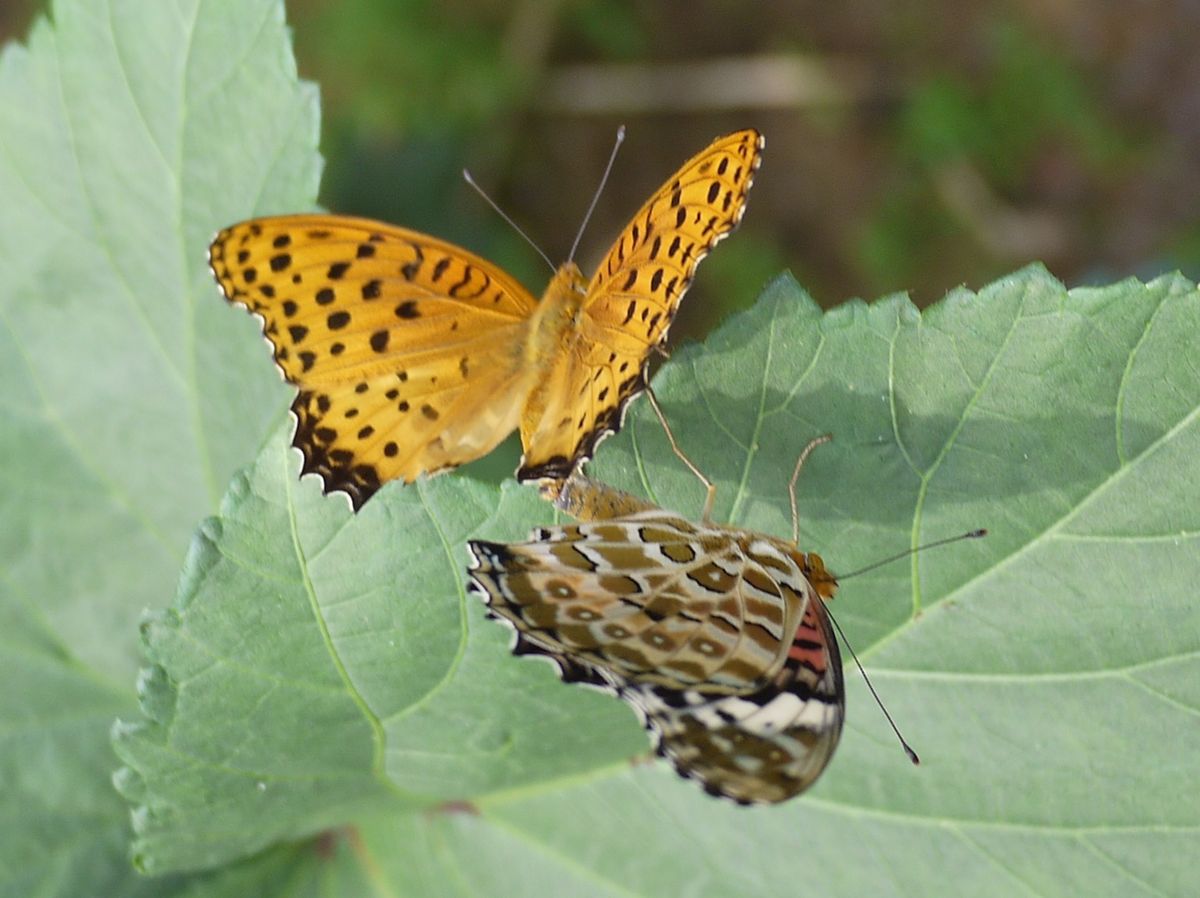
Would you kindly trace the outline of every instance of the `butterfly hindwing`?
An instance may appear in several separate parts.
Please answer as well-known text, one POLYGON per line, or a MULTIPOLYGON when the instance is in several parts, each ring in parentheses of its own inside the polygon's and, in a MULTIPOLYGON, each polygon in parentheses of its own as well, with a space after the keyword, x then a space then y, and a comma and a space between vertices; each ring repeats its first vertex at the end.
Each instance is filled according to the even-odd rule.
POLYGON ((680 775, 700 781, 708 792, 744 803, 779 802, 800 793, 815 781, 828 763, 839 741, 844 715, 844 693, 840 655, 824 606, 818 600, 809 605, 784 665, 772 683, 755 692, 734 696, 715 694, 698 689, 680 691, 632 683, 625 685, 619 694, 637 708, 655 739, 657 752, 671 762, 680 775))
POLYGON ((357 509, 384 483, 396 479, 410 482, 423 473, 433 474, 466 463, 487 453, 514 427, 520 412, 519 401, 527 373, 506 367, 503 346, 481 344, 470 352, 471 363, 490 371, 495 394, 479 390, 462 371, 449 370, 440 360, 411 359, 401 370, 313 389, 301 388, 292 406, 298 424, 293 442, 305 456, 302 472, 321 475, 326 489, 346 492, 357 509))
MULTIPOLYGON (((526 448, 517 476, 520 481, 562 479, 593 454, 596 445, 607 435, 620 429, 628 402, 646 388, 645 366, 649 348, 642 344, 622 349, 597 341, 584 337, 575 351, 559 356, 540 389, 535 389, 522 417, 522 443, 526 448), (570 390, 558 385, 574 385, 570 390)), ((586 318, 580 322, 580 333, 587 334, 597 329, 586 318)))

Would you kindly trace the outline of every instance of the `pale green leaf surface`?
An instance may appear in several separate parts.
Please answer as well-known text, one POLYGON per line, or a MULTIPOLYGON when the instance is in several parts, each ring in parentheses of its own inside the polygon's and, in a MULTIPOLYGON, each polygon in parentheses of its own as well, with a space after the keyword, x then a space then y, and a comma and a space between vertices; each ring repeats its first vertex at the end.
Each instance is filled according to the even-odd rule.
MULTIPOLYGON (((197 536, 177 604, 146 630, 156 674, 143 681, 142 699, 155 719, 119 733, 128 793, 138 802, 138 857, 151 869, 187 869, 337 824, 355 824, 363 857, 400 894, 440 880, 445 894, 776 895, 818 870, 827 895, 942 893, 1053 895, 1066 887, 1092 895, 1186 895, 1195 883, 1186 855, 1200 828, 1188 784, 1200 775, 1197 681, 1200 634, 1189 622, 1198 570, 1195 467, 1200 378, 1186 350, 1200 332, 1200 293, 1180 277, 1069 293, 1034 267, 973 294, 961 290, 921 316, 902 297, 820 313, 789 279, 778 280, 751 310, 667 362, 655 386, 683 444, 720 485, 715 517, 782 536, 788 533, 786 481, 799 448, 814 434, 834 432, 801 474, 801 542, 844 572, 919 542, 986 525, 990 538, 944 548, 847 580, 833 608, 924 763, 910 767, 856 675, 847 673, 848 728, 830 769, 809 795, 778 808, 741 809, 712 799, 659 764, 628 766, 646 741, 618 700, 556 682, 549 666, 507 656, 508 635, 462 587, 466 538, 516 539, 552 514, 526 487, 497 491, 457 476, 385 489, 353 518, 341 497, 322 498, 313 479, 296 481, 298 458, 279 433, 197 536), (419 811, 447 800, 472 802, 473 810, 419 811)), ((654 419, 639 405, 621 435, 601 446, 595 474, 693 515, 703 491, 670 453, 654 419)))
POLYGON ((172 594, 195 521, 215 509, 233 471, 255 452, 286 391, 262 358, 253 323, 220 301, 205 266, 205 245, 219 226, 254 212, 312 206, 318 179, 316 92, 298 82, 279 0, 99 0, 58 0, 24 43, 0 50, 0 453, 0 665, 6 680, 0 715, 0 895, 174 894, 184 883, 140 879, 128 860, 128 808, 111 786, 113 716, 137 713, 132 681, 139 666, 137 623, 144 608, 163 606, 172 594))
POLYGON ((263 369, 251 322, 217 300, 205 260, 206 243, 220 225, 260 209, 312 205, 320 162, 313 149, 317 122, 314 90, 298 84, 278 2, 264 0, 243 4, 198 0, 152 3, 59 1, 53 21, 36 24, 27 46, 9 45, 0 60, 0 194, 5 201, 0 260, 6 278, 0 304, 0 357, 7 423, 0 436, 7 463, 0 497, 7 587, 39 610, 80 657, 109 676, 124 677, 134 669, 130 623, 140 608, 161 605, 198 516, 214 509, 231 473, 255 450, 285 391, 272 371, 263 369), (63 561, 43 564, 49 545, 63 561), (255 84, 255 104, 246 102, 247 84, 255 84), (114 638, 94 639, 97 626, 114 638))

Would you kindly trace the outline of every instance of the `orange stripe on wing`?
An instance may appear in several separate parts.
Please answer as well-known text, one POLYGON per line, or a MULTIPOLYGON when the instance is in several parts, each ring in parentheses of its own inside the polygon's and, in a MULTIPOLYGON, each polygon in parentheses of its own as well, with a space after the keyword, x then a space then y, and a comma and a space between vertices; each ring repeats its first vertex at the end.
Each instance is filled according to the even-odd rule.
POLYGON ((820 619, 825 610, 814 601, 809 604, 788 650, 788 657, 804 665, 821 676, 826 671, 829 651, 820 619))

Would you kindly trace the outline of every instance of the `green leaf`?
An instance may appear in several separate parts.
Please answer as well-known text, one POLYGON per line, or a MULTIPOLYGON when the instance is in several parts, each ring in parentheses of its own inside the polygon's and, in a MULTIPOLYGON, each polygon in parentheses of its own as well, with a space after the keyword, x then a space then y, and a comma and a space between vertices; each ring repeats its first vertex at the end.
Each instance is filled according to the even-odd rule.
MULTIPOLYGON (((463 588, 466 538, 516 539, 553 516, 527 487, 495 489, 455 476, 385 489, 358 514, 297 475, 298 459, 280 431, 196 537, 177 604, 147 627, 147 648, 156 666, 141 691, 151 721, 124 725, 116 740, 138 808, 138 857, 150 870, 189 869, 338 825, 353 825, 360 853, 398 893, 437 881, 448 894, 781 894, 816 876, 826 894, 938 893, 950 869, 964 893, 1010 895, 1074 890, 1090 894, 1186 894, 1196 884, 1186 858, 1200 825, 1187 783, 1200 776, 1198 642, 1191 607, 1200 558, 1196 550, 1199 374, 1187 353, 1200 333, 1200 293, 1180 277, 1071 292, 1035 266, 973 294, 962 289, 922 316, 902 296, 821 313, 789 278, 777 280, 754 308, 666 363, 655 385, 681 442, 720 486, 715 518, 786 537, 789 529, 786 481, 805 441, 828 430, 836 439, 813 454, 800 479, 801 543, 847 571, 914 544, 987 525, 989 539, 938 549, 846 581, 833 609, 924 763, 910 767, 857 676, 847 675, 848 729, 828 772, 810 794, 780 807, 744 809, 711 799, 660 764, 629 765, 647 742, 618 700, 556 682, 550 667, 507 655, 508 635, 463 588)), ((658 425, 640 402, 621 435, 603 444, 594 472, 688 514, 699 509, 703 490, 669 451, 658 425)))
MULTIPOLYGON (((252 468, 227 485, 287 402, 253 320, 219 300, 204 267, 204 246, 217 227, 253 214, 311 208, 319 169, 315 91, 297 82, 279 0, 58 0, 50 23, 0 54, 0 386, 5 402, 0 528, 0 662, 9 686, 0 702, 0 893, 17 895, 524 894, 790 894, 804 881, 829 894, 941 893, 948 873, 966 894, 1193 894, 1198 887, 1188 858, 1200 827, 1190 785, 1198 779, 1196 577, 1197 291, 1179 278, 1069 293, 1036 268, 918 315, 902 298, 821 314, 786 280, 701 347, 679 351, 656 382, 682 442, 721 485, 717 517, 785 536, 789 528, 784 487, 796 450, 815 433, 834 432, 801 477, 802 542, 845 571, 922 540, 985 524, 994 535, 847 580, 834 608, 924 763, 909 769, 858 679, 848 677, 849 726, 840 751, 813 793, 776 809, 737 809, 711 799, 658 764, 629 765, 647 743, 632 714, 615 699, 558 683, 549 667, 507 656, 508 636, 463 589, 466 537, 519 538, 552 514, 528 489, 493 490, 458 476, 383 491, 358 517, 296 476, 297 460, 279 426, 252 468), (198 876, 139 879, 128 865, 128 809, 112 789, 107 729, 117 715, 118 787, 134 810, 135 858, 155 873, 227 864, 198 876), (140 610, 162 609, 179 578, 176 603, 146 620, 143 638, 151 663, 131 693, 140 610), (220 515, 202 526, 183 562, 189 534, 226 492, 220 515)), ((639 402, 624 433, 600 448, 598 475, 694 514, 701 495, 639 402)))
POLYGON ((311 206, 321 162, 314 149, 318 124, 315 90, 298 83, 279 0, 161 0, 154 2, 58 0, 53 21, 37 21, 26 45, 7 45, 0 54, 0 389, 4 410, 0 447, 4 470, 0 501, 0 663, 7 685, 0 703, 0 893, 17 895, 168 894, 179 885, 136 878, 128 860, 128 809, 110 783, 115 762, 108 735, 114 715, 136 713, 133 679, 138 666, 137 622, 143 609, 169 601, 195 521, 213 510, 233 471, 256 451, 286 392, 263 359, 253 323, 219 301, 205 266, 205 246, 217 227, 256 211, 311 206))

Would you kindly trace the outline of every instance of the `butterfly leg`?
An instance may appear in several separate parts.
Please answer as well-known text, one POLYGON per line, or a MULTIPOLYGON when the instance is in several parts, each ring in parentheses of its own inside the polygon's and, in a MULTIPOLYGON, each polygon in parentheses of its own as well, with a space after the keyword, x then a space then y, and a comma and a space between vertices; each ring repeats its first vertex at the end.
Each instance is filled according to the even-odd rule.
POLYGON ((716 485, 708 479, 679 447, 649 381, 647 379, 645 391, 649 402, 660 422, 673 452, 704 485, 706 489, 706 497, 703 508, 701 519, 705 523, 709 522, 716 495, 716 485))
POLYGON ((789 497, 792 521, 792 546, 798 546, 798 511, 795 493, 795 488, 800 471, 809 455, 817 446, 831 441, 834 437, 829 432, 810 440, 801 452, 788 486, 789 497))

